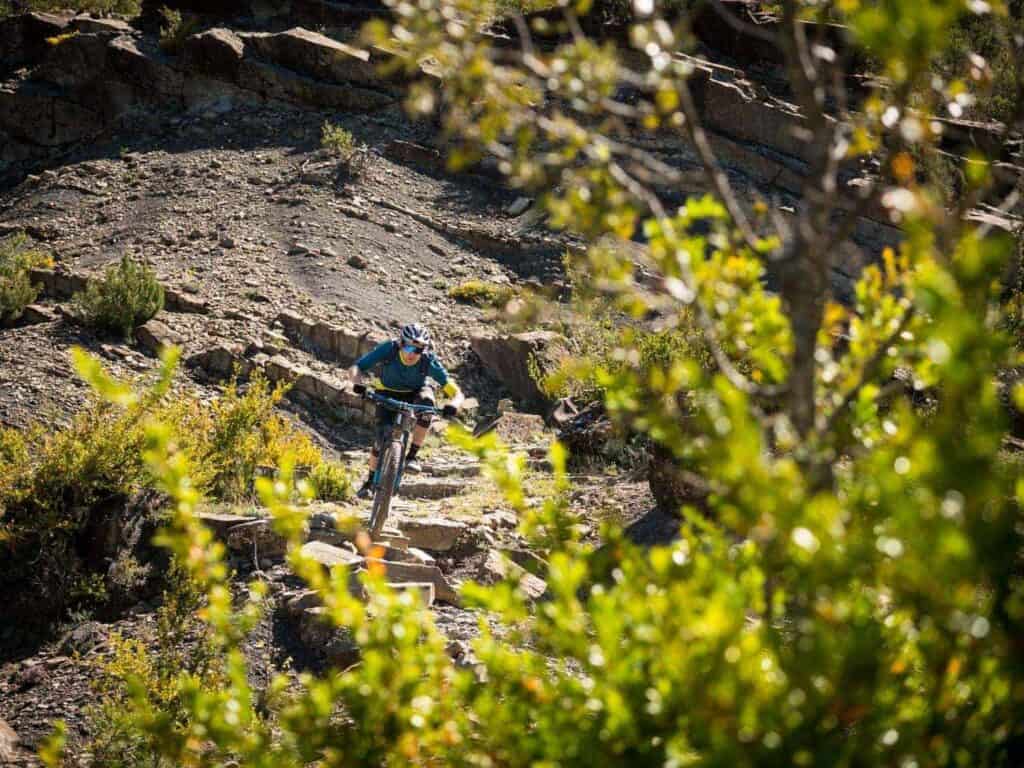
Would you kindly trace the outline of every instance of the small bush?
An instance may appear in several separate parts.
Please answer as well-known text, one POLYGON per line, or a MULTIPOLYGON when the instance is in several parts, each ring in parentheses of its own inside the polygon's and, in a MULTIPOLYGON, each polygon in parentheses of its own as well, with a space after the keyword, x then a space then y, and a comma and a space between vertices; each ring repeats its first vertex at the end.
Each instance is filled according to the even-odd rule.
POLYGON ((543 371, 535 367, 531 372, 545 393, 552 398, 571 397, 577 405, 585 405, 603 399, 609 378, 628 369, 643 371, 670 365, 672 361, 697 358, 707 368, 711 368, 711 361, 698 329, 694 326, 656 332, 621 326, 612 315, 598 315, 575 323, 566 332, 570 354, 564 357, 561 365, 553 371, 543 371))
POLYGON ((329 121, 325 121, 322 126, 321 139, 321 148, 333 155, 339 160, 342 170, 349 175, 358 175, 365 165, 366 153, 365 147, 358 144, 350 131, 329 121))
POLYGON ((326 461, 314 467, 308 479, 313 487, 316 498, 325 501, 345 501, 352 496, 352 483, 350 475, 346 468, 340 464, 326 461))
POLYGON ((159 45, 164 52, 173 55, 178 54, 181 50, 185 40, 197 30, 199 26, 198 20, 192 16, 183 16, 179 11, 166 7, 160 8, 161 22, 159 45))
MULTIPOLYGON (((251 496, 257 466, 278 465, 285 454, 313 472, 324 460, 316 447, 297 427, 273 411, 286 390, 257 377, 243 393, 235 384, 228 386, 222 397, 209 404, 177 394, 148 393, 126 407, 95 398, 64 427, 54 430, 39 424, 20 431, 0 428, 0 589, 44 599, 55 615, 67 606, 93 602, 102 596, 99 590, 87 587, 95 582, 76 546, 76 540, 90 524, 94 511, 109 501, 130 497, 154 484, 142 457, 147 439, 145 423, 155 420, 167 426, 181 455, 191 470, 193 486, 208 498, 231 501, 251 496)), ((107 572, 108 588, 132 582, 138 574, 136 564, 124 562, 107 572)), ((328 470, 323 476, 334 479, 333 493, 344 493, 341 476, 328 470)))
POLYGON ((134 261, 125 255, 118 265, 108 268, 103 279, 91 281, 85 291, 75 294, 75 305, 85 322, 99 329, 121 334, 126 338, 130 336, 136 327, 148 321, 163 308, 164 294, 154 272, 148 265, 134 261))
POLYGON ((515 289, 509 286, 478 280, 469 280, 449 289, 448 296, 462 303, 472 304, 481 307, 493 307, 497 308, 505 306, 516 294, 515 289))
POLYGON ((47 263, 47 257, 41 252, 25 248, 26 236, 19 234, 0 241, 0 323, 11 322, 18 319, 27 305, 36 300, 40 289, 29 280, 29 269, 47 263))
POLYGON ((325 121, 322 127, 321 142, 322 148, 343 159, 347 159, 356 149, 355 139, 350 131, 329 121, 325 121))
POLYGON ((221 398, 210 405, 203 418, 203 430, 207 437, 201 449, 201 465, 206 471, 201 477, 201 486, 216 498, 236 500, 250 496, 257 467, 278 465, 285 454, 289 454, 298 466, 314 468, 323 462, 321 454, 308 437, 289 422, 274 413, 274 409, 287 391, 287 387, 279 384, 273 388, 263 376, 255 376, 243 393, 234 382, 227 386, 221 398))

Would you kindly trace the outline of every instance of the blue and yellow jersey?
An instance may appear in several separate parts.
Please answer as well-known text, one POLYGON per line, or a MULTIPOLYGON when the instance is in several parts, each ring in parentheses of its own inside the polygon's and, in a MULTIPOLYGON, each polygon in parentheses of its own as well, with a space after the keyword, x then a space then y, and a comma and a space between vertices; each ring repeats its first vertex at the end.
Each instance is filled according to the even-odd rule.
POLYGON ((451 397, 458 391, 458 387, 437 358, 429 351, 424 353, 423 358, 408 366, 402 362, 399 353, 399 342, 393 340, 382 343, 356 361, 355 366, 365 374, 375 367, 380 366, 378 376, 383 388, 395 392, 410 392, 417 391, 423 387, 427 378, 431 378, 441 385, 445 394, 451 397))

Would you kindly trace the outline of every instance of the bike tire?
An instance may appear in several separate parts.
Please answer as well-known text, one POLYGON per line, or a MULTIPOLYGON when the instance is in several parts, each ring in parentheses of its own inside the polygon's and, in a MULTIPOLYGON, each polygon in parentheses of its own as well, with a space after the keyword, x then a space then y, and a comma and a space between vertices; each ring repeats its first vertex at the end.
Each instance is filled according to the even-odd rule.
POLYGON ((395 440, 383 452, 379 483, 374 498, 374 502, 370 520, 370 535, 372 540, 376 541, 380 535, 389 515, 392 498, 394 494, 402 451, 402 442, 395 440))

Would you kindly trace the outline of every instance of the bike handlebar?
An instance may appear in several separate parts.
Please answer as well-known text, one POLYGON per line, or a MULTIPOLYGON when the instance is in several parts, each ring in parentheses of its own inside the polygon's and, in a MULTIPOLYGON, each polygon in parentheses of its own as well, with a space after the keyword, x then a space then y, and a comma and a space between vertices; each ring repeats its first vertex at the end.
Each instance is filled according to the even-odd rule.
POLYGON ((418 405, 394 399, 378 394, 375 390, 368 388, 363 396, 366 399, 379 404, 396 411, 404 411, 414 413, 431 413, 435 415, 441 415, 443 411, 435 406, 427 405, 418 405))

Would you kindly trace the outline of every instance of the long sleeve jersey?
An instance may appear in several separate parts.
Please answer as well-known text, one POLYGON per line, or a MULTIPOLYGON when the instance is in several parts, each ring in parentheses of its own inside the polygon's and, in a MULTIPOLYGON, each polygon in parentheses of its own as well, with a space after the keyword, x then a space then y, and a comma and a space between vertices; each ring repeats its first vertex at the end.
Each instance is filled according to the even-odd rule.
POLYGON ((395 392, 410 392, 420 390, 426 382, 427 378, 431 378, 441 385, 445 394, 451 397, 458 391, 458 387, 439 360, 429 351, 424 353, 422 358, 412 365, 407 365, 402 362, 399 353, 399 343, 394 340, 382 343, 356 361, 355 366, 365 374, 375 367, 380 366, 378 374, 383 388, 395 392))

